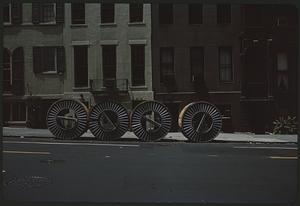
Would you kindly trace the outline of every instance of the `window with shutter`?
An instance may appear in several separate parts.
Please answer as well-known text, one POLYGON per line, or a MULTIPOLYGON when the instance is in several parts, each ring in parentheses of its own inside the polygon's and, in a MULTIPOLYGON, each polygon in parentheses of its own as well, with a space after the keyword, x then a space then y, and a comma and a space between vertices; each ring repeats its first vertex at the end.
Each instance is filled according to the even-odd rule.
POLYGON ((12 24, 21 24, 22 22, 22 3, 13 1, 12 4, 11 13, 12 17, 11 15, 12 19, 12 24))
POLYGON ((16 95, 24 95, 25 90, 24 89, 24 54, 23 49, 24 48, 20 47, 16 49, 15 49, 13 53, 12 60, 12 93, 16 95))

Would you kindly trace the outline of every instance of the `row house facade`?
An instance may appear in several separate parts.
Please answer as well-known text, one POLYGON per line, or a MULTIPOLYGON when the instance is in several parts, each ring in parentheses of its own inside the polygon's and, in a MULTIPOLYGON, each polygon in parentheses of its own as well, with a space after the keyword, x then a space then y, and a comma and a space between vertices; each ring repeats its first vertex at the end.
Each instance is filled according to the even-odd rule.
POLYGON ((46 114, 49 107, 53 102, 62 97, 80 99, 90 107, 97 102, 110 97, 119 101, 130 110, 135 101, 153 100, 151 60, 151 4, 130 4, 92 3, 88 4, 78 3, 13 3, 7 4, 3 7, 4 23, 4 90, 3 94, 4 100, 4 123, 9 124, 26 124, 32 127, 46 127, 45 122, 46 114))
POLYGON ((223 115, 223 132, 246 131, 261 133, 271 130, 272 120, 281 115, 296 115, 296 73, 298 65, 297 57, 298 53, 298 16, 296 7, 285 5, 241 5, 219 4, 172 4, 164 3, 158 4, 64 3, 26 3, 20 4, 12 3, 4 6, 4 117, 6 123, 19 123, 34 127, 45 127, 45 117, 50 104, 62 97, 80 99, 89 107, 104 99, 110 99, 120 102, 129 110, 142 101, 154 99, 167 105, 173 117, 172 131, 178 131, 177 119, 180 111, 188 103, 202 100, 211 102, 217 106, 223 115))

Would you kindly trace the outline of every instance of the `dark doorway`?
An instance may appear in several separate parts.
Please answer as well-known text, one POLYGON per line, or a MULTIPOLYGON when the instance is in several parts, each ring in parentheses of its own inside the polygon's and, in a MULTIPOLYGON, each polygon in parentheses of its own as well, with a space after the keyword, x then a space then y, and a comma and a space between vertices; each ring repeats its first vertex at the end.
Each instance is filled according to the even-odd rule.
POLYGON ((266 55, 267 49, 262 43, 258 42, 252 47, 248 48, 247 53, 246 51, 245 66, 245 95, 248 97, 266 97, 267 95, 267 65, 266 63, 267 57, 266 55))

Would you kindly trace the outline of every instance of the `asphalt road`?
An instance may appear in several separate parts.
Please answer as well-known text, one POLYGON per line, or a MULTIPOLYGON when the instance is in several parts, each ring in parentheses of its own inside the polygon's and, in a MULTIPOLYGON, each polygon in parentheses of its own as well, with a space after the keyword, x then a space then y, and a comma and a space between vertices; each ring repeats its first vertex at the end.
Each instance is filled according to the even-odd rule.
POLYGON ((163 142, 151 143, 129 142, 69 141, 56 141, 51 139, 3 138, 3 167, 4 199, 8 201, 69 201, 76 202, 80 201, 87 202, 141 202, 222 203, 284 203, 296 201, 297 193, 297 146, 293 144, 259 144, 225 143, 205 143, 199 144, 183 142, 163 142))

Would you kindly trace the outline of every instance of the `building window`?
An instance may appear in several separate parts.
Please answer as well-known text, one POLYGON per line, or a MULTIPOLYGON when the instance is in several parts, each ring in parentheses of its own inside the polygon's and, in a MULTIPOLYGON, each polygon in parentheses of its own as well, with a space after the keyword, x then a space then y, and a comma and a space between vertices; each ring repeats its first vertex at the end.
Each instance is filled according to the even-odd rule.
POLYGON ((131 48, 131 66, 132 82, 132 86, 140 86, 145 85, 145 46, 143 45, 132 45, 131 48))
POLYGON ((88 85, 88 47, 84 45, 85 46, 74 46, 74 79, 75 87, 87 87, 88 85))
POLYGON ((101 23, 114 23, 115 19, 114 21, 115 11, 115 5, 112 3, 102 3, 101 6, 101 23))
POLYGON ((219 50, 219 75, 220 81, 225 82, 231 82, 232 80, 232 48, 230 47, 220 47, 219 50))
POLYGON ((260 5, 246 5, 245 8, 245 25, 248 26, 260 26, 262 25, 262 21, 263 7, 260 5))
POLYGON ((71 6, 71 12, 72 20, 72 24, 85 24, 85 4, 83 3, 72 3, 71 6))
POLYGON ((169 4, 165 3, 166 4, 159 4, 159 23, 162 24, 173 24, 173 4, 169 4))
POLYGON ((55 3, 42 3, 41 6, 41 22, 44 23, 55 23, 56 21, 56 7, 55 3))
POLYGON ((54 47, 50 46, 52 47, 33 47, 33 69, 34 73, 60 73, 65 71, 65 56, 64 47, 54 47))
POLYGON ((221 4, 217 5, 217 23, 220 24, 230 24, 231 22, 231 5, 229 4, 221 4))
POLYGON ((189 24, 202 24, 202 4, 189 4, 189 24))
POLYGON ((288 61, 287 54, 285 53, 278 53, 277 56, 277 87, 280 92, 287 92, 288 90, 288 61))
POLYGON ((129 10, 130 22, 143 22, 143 4, 137 3, 133 3, 129 5, 129 10))
POLYGON ((109 86, 109 85, 111 82, 108 81, 115 81, 111 84, 115 84, 116 76, 116 45, 103 45, 102 48, 102 59, 103 77, 105 86, 109 86))
POLYGON ((204 80, 204 54, 203 47, 191 47, 190 50, 190 57, 191 75, 191 80, 192 82, 196 82, 204 80))
POLYGON ((4 93, 11 93, 12 81, 12 59, 10 53, 7 49, 4 49, 3 66, 3 85, 4 93))
POLYGON ((170 79, 174 78, 174 48, 172 47, 163 47, 161 48, 160 49, 160 62, 161 77, 160 79, 162 83, 168 79, 170 79))
POLYGON ((24 102, 4 102, 3 108, 4 110, 4 121, 8 122, 11 121, 26 121, 26 106, 24 102))
POLYGON ((11 4, 4 4, 3 9, 3 22, 6 23, 11 23, 11 4))
POLYGON ((40 73, 45 72, 45 73, 49 72, 52 73, 56 73, 57 71, 57 48, 55 47, 35 47, 34 46, 33 51, 34 70, 36 73, 40 73))

